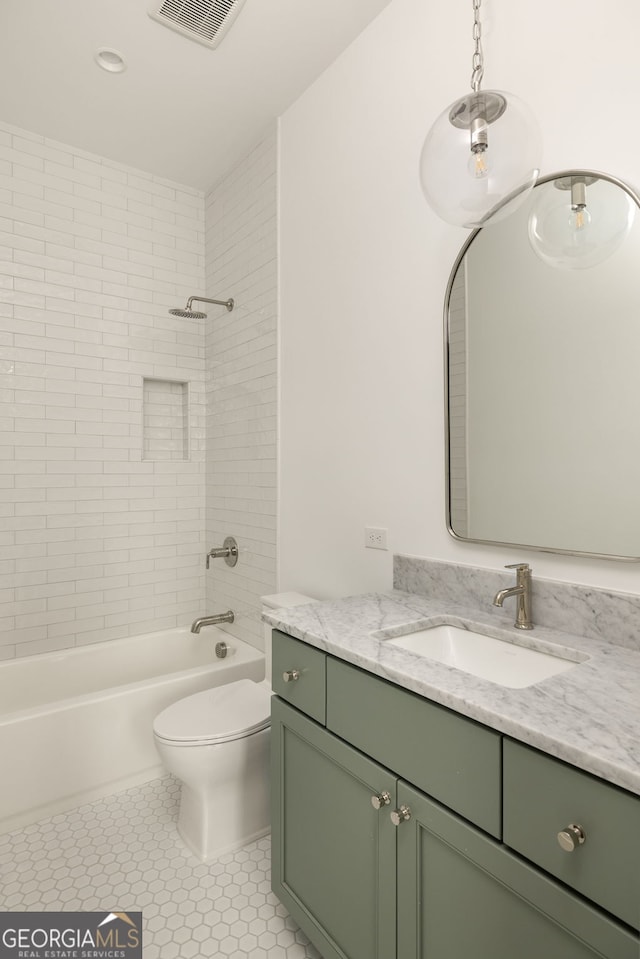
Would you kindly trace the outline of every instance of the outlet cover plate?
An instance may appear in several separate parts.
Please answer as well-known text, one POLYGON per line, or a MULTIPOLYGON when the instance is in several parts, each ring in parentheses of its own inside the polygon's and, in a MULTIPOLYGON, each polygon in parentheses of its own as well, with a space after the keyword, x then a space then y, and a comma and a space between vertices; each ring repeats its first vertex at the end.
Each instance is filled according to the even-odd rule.
POLYGON ((365 527, 365 547, 368 548, 387 550, 387 529, 383 528, 365 527))

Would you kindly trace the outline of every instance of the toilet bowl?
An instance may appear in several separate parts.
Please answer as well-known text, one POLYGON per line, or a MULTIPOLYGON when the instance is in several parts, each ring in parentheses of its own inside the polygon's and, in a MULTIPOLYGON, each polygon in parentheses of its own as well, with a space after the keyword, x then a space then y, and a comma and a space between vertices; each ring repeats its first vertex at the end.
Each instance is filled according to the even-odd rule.
MULTIPOLYGON (((271 682, 270 659, 271 631, 265 626, 265 656, 268 663, 267 678, 261 683, 243 679, 189 696, 167 707, 154 720, 153 729, 156 746, 165 768, 182 782, 177 828, 180 835, 192 852, 202 860, 207 861, 231 851, 269 832, 269 750, 271 682)), ((291 605, 315 601, 300 594, 279 594, 264 598, 264 608, 291 605)))
POLYGON ((244 679, 188 696, 168 707, 157 716, 153 725, 156 746, 166 769, 180 779, 182 784, 177 828, 182 838, 193 852, 205 862, 269 832, 269 777, 268 773, 270 692, 265 684, 244 679))

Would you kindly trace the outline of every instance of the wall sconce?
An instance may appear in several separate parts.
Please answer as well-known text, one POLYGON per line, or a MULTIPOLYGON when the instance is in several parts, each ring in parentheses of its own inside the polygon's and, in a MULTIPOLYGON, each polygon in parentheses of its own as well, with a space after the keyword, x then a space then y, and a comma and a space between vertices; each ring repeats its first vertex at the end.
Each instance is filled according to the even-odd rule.
POLYGON ((533 203, 528 224, 529 241, 535 253, 542 261, 555 268, 572 269, 585 269, 603 262, 620 246, 630 230, 635 216, 635 205, 624 190, 606 190, 606 183, 597 176, 581 174, 569 174, 557 178, 540 190, 533 203))
POLYGON ((481 0, 473 0, 474 19, 473 32, 475 47, 472 62, 471 93, 450 105, 437 119, 427 135, 420 159, 420 180, 427 201, 438 215, 448 223, 469 228, 483 227, 503 219, 521 204, 534 185, 539 172, 542 149, 540 131, 530 108, 512 94, 497 90, 481 91, 481 85, 484 69, 479 13, 481 0))

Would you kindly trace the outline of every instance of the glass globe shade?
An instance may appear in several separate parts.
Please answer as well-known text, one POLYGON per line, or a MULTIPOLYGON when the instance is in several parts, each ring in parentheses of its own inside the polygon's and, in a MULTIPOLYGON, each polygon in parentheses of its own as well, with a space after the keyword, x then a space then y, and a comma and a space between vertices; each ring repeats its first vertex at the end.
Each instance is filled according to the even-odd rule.
POLYGON ((564 177, 556 181, 551 181, 541 189, 532 206, 528 224, 529 241, 536 255, 551 267, 567 269, 585 269, 597 265, 610 257, 621 244, 629 232, 633 223, 636 206, 625 191, 614 187, 606 180, 598 179, 586 185, 586 207, 584 211, 571 210, 571 188, 557 188, 556 183, 570 184, 571 177, 564 177))
POLYGON ((503 91, 491 90, 470 94, 450 105, 437 119, 426 137, 420 159, 420 180, 427 202, 442 219, 451 224, 471 228, 484 227, 505 218, 522 203, 533 186, 539 173, 542 151, 542 142, 539 128, 531 109, 514 95, 503 91), (488 102, 487 149, 476 153, 472 152, 470 123, 465 124, 465 118, 485 112, 488 102), (494 109, 495 118, 491 119, 491 105, 503 100, 502 113, 494 109))

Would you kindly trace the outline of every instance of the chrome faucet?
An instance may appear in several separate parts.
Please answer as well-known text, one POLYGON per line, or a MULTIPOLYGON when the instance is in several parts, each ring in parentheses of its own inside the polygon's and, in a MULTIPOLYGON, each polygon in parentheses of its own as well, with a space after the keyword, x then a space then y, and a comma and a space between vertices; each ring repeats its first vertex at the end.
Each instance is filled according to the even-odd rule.
POLYGON ((493 599, 493 606, 502 607, 505 599, 513 596, 517 597, 517 612, 514 627, 521 629, 533 629, 531 618, 531 569, 527 563, 505 565, 505 569, 516 569, 516 586, 503 589, 497 592, 493 599))
POLYGON ((234 612, 230 610, 225 613, 215 614, 195 619, 191 625, 191 632, 198 634, 203 626, 216 625, 226 622, 230 623, 234 622, 234 612))

